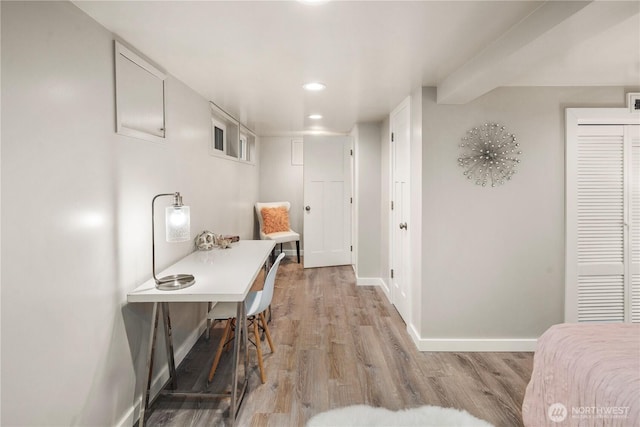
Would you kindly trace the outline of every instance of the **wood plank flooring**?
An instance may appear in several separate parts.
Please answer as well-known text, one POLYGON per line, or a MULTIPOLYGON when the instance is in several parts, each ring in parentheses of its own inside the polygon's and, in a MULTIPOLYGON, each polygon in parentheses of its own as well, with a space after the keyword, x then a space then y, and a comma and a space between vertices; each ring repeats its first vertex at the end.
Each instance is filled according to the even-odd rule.
MULTIPOLYGON (((356 286, 351 266, 322 268, 304 270, 293 258, 286 258, 281 265, 276 282, 270 327, 276 349, 272 354, 263 340, 263 350, 267 379, 264 385, 260 382, 254 347, 250 345, 249 386, 236 426, 303 426, 310 417, 325 410, 355 404, 367 404, 394 410, 427 404, 462 409, 497 426, 521 426, 521 404, 532 369, 533 353, 420 353, 407 334, 405 324, 379 288, 356 286)), ((148 426, 231 426, 227 419, 229 399, 217 401, 160 397, 151 408, 148 426)), ((212 329, 210 341, 202 336, 178 370, 180 388, 198 389, 204 384, 222 328, 218 325, 212 329)), ((231 350, 223 354, 214 382, 221 384, 230 376, 231 350)))

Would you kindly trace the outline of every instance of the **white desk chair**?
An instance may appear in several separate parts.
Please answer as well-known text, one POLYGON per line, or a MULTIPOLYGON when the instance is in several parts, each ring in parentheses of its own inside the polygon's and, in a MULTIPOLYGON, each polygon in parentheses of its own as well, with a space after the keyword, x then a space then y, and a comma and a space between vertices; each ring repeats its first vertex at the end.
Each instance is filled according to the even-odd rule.
MULTIPOLYGON (((259 328, 264 331, 272 353, 275 351, 275 350, 267 323, 265 320, 264 313, 271 302, 273 296, 275 280, 279 264, 284 257, 282 252, 273 264, 266 277, 263 289, 259 291, 250 292, 245 301, 246 314, 249 321, 249 325, 253 330, 257 352, 261 381, 264 385, 266 381, 266 376, 264 370, 260 337, 259 328)), ((219 362, 223 349, 230 339, 233 339, 232 330, 235 320, 237 306, 236 303, 218 302, 211 310, 207 316, 209 320, 222 320, 226 321, 225 328, 217 349, 207 381, 211 382, 213 378, 219 362)))
POLYGON ((262 213, 262 208, 272 208, 285 207, 288 215, 290 208, 290 202, 280 202, 262 203, 258 202, 255 206, 256 213, 258 218, 260 229, 260 236, 261 240, 274 240, 275 242, 280 244, 280 251, 283 252, 282 245, 283 243, 296 241, 297 261, 300 264, 300 235, 290 228, 285 231, 273 232, 268 234, 264 232, 264 221, 262 213))

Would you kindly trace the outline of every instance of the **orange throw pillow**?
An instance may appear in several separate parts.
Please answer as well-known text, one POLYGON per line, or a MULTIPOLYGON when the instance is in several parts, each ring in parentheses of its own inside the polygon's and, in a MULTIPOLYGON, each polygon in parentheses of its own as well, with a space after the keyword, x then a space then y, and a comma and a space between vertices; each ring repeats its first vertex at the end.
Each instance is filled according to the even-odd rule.
POLYGON ((262 208, 261 213, 263 220, 263 231, 265 234, 269 234, 277 232, 285 232, 290 230, 288 212, 286 207, 277 207, 273 208, 262 208))

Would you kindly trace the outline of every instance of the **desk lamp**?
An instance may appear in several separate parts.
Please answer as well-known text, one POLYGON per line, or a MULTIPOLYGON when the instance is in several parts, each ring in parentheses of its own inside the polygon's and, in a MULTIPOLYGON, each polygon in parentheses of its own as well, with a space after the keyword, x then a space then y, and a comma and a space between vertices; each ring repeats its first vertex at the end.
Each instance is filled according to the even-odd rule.
POLYGON ((182 242, 190 240, 190 208, 183 205, 180 192, 174 193, 165 193, 156 195, 152 200, 152 270, 157 289, 162 290, 176 290, 188 287, 195 283, 194 275, 182 274, 171 275, 160 278, 156 278, 155 259, 155 202, 157 198, 165 196, 173 196, 174 200, 173 204, 165 209, 166 239, 167 242, 182 242))

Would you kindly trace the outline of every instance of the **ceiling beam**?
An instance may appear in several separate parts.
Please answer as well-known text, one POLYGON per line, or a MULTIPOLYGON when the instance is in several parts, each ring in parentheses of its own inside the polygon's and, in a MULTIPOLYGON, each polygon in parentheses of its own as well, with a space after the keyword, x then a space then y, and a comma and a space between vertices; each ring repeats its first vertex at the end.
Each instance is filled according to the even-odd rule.
POLYGON ((640 2, 633 1, 609 2, 579 2, 569 1, 563 2, 547 1, 469 61, 445 78, 437 87, 437 102, 443 104, 465 104, 498 87, 506 85, 535 65, 554 55, 565 52, 577 44, 606 30, 640 12, 640 2))

